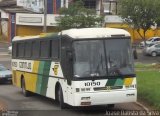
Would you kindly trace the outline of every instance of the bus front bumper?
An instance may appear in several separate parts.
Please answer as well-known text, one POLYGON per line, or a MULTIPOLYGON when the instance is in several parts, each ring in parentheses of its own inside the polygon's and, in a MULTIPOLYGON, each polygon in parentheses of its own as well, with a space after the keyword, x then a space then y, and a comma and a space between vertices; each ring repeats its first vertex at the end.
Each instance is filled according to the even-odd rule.
POLYGON ((137 90, 128 90, 124 91, 119 91, 103 92, 99 92, 77 93, 74 94, 74 105, 72 106, 85 106, 100 105, 114 104, 121 103, 132 102, 136 102, 137 98, 137 90))

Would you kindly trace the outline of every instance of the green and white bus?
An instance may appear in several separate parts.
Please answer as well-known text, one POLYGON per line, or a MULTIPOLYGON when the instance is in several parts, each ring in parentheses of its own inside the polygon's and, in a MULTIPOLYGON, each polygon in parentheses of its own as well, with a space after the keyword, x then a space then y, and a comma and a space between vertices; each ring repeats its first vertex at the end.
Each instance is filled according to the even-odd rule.
POLYGON ((135 102, 137 98, 137 93, 136 76, 134 70, 134 62, 132 54, 131 41, 130 34, 126 31, 121 29, 107 28, 83 28, 81 29, 73 29, 65 30, 59 33, 55 34, 48 34, 44 35, 32 36, 20 37, 18 36, 13 39, 12 50, 12 56, 13 84, 21 88, 24 95, 29 96, 30 92, 39 94, 59 101, 61 108, 64 108, 66 104, 73 106, 81 106, 104 105, 108 105, 112 106, 118 103, 135 102))

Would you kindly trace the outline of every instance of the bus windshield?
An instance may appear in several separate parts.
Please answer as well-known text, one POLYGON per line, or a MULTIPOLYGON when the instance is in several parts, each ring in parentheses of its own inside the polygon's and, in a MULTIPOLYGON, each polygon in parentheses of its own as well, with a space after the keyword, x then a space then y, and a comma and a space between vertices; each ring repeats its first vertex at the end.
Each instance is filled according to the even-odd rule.
POLYGON ((79 77, 91 77, 95 76, 99 77, 104 76, 110 76, 129 75, 134 74, 133 62, 132 53, 130 45, 130 40, 128 39, 110 39, 106 40, 91 40, 79 41, 75 41, 73 45, 74 49, 74 63, 73 67, 74 71, 74 77, 78 78, 79 77))

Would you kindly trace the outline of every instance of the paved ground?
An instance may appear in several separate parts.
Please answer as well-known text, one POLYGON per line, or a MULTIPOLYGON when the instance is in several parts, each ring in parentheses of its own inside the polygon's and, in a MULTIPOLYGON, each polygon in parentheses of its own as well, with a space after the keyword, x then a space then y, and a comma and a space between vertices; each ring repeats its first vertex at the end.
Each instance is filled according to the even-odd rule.
POLYGON ((137 49, 138 59, 135 60, 135 62, 146 63, 147 64, 156 63, 160 63, 160 56, 155 57, 149 56, 147 56, 143 55, 142 50, 144 49, 137 49))
MULTIPOLYGON (((84 116, 89 115, 101 115, 99 116, 106 115, 109 111, 111 112, 115 110, 119 112, 121 111, 136 110, 145 110, 142 108, 135 103, 117 104, 114 109, 106 109, 105 107, 79 108, 72 108, 65 110, 60 110, 58 103, 53 100, 43 97, 44 96, 35 95, 31 97, 24 97, 21 92, 21 89, 13 86, 9 84, 1 84, 0 87, 0 106, 5 109, 17 111, 15 112, 10 112, 13 113, 19 113, 20 115, 21 116, 29 116, 27 115, 34 116, 44 116, 44 115, 48 116, 52 114, 57 115, 64 115, 68 116, 73 115, 75 116, 76 115, 84 116)), ((7 54, 7 49, 8 45, 2 44, 0 42, 0 63, 4 64, 6 67, 10 68, 10 55, 7 54), (1 49, 4 48, 6 49, 1 49)))
MULTIPOLYGON (((30 97, 24 97, 21 92, 21 89, 18 88, 8 84, 2 84, 4 85, 0 85, 0 101, 4 101, 2 102, 7 105, 6 107, 10 110, 45 110, 60 111, 60 109, 58 103, 53 100, 46 98, 42 96, 36 95, 34 95, 30 97)), ((129 103, 125 104, 117 104, 113 110, 143 110, 142 108, 133 103, 129 103)), ((101 107, 101 112, 99 111, 95 112, 97 113, 104 114, 107 109, 104 108, 106 107, 101 107)), ((72 108, 67 111, 70 113, 75 113, 74 109, 72 110, 71 110, 72 108)), ((90 111, 100 108, 98 107, 94 107, 93 110, 91 107, 90 111)), ((85 114, 85 112, 83 108, 78 112, 80 112, 84 111, 85 114)), ((91 113, 93 112, 89 112, 87 113, 91 113)), ((76 108, 75 110, 77 110, 76 108)))

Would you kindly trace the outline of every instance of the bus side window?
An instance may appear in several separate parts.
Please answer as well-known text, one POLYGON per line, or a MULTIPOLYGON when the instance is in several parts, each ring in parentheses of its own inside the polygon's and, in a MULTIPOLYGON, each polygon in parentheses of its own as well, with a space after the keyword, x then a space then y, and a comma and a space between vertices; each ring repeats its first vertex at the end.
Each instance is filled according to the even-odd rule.
POLYGON ((26 42, 25 45, 25 56, 26 58, 30 58, 31 56, 31 50, 32 46, 31 42, 26 42))
POLYGON ((17 49, 18 53, 17 56, 21 58, 24 57, 24 44, 25 43, 22 42, 18 43, 18 51, 17 49))
POLYGON ((13 58, 16 58, 17 56, 17 43, 13 43, 13 45, 12 52, 13 50, 12 54, 13 58))
POLYGON ((44 40, 40 41, 40 58, 49 58, 49 41, 47 40, 44 40))
POLYGON ((51 58, 56 59, 60 58, 59 57, 59 43, 60 45, 59 40, 60 39, 56 38, 52 40, 51 43, 51 58))
POLYGON ((32 43, 32 58, 39 58, 39 50, 40 52, 39 47, 39 41, 34 40, 32 43))

